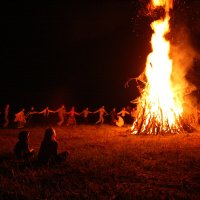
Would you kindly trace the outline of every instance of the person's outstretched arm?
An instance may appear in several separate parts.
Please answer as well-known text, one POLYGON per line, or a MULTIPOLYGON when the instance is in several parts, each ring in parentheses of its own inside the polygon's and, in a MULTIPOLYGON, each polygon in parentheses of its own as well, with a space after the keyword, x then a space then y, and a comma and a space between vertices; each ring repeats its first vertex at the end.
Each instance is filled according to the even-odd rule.
POLYGON ((99 112, 99 109, 93 112, 92 113, 94 114, 99 112))

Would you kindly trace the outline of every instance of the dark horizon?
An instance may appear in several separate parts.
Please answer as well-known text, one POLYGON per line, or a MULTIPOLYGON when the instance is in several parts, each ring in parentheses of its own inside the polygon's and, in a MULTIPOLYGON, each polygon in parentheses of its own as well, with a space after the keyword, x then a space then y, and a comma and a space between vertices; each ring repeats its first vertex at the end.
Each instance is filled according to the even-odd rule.
MULTIPOLYGON (((114 1, 112 0, 100 2, 96 1, 69 1, 64 3, 60 1, 51 1, 47 3, 27 2, 8 2, 2 7, 3 11, 3 37, 1 41, 2 48, 0 61, 2 68, 0 83, 0 107, 3 107, 6 103, 10 103, 13 108, 31 107, 32 105, 36 107, 41 108, 48 106, 56 108, 63 104, 68 108, 73 105, 80 109, 87 107, 94 109, 104 105, 109 109, 116 107, 120 108, 128 104, 138 95, 138 91, 134 82, 130 82, 130 87, 125 89, 124 84, 131 77, 138 76, 143 70, 145 66, 146 57, 150 51, 150 44, 151 30, 149 24, 152 19, 146 16, 139 15, 145 1, 114 1)), ((184 18, 183 23, 187 26, 192 39, 192 43, 198 51, 200 47, 199 39, 200 31, 198 27, 200 6, 199 1, 187 1, 176 3, 176 11, 175 15, 179 16, 180 21, 184 18), (194 7, 196 12, 191 12, 194 7), (187 19, 191 19, 191 25, 187 19)), ((193 73, 198 74, 199 69, 193 73)))

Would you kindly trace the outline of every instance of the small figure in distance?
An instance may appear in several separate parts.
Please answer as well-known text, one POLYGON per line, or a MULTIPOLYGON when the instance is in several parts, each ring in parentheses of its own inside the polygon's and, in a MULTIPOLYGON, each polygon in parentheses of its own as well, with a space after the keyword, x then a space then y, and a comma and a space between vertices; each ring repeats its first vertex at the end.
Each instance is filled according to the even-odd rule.
POLYGON ((43 121, 44 119, 44 123, 45 127, 47 125, 49 125, 49 115, 50 113, 54 113, 54 111, 50 110, 48 106, 47 107, 42 110, 43 111, 38 112, 38 114, 43 114, 44 118, 43 121))
POLYGON ((29 147, 29 136, 30 132, 28 131, 23 131, 19 132, 18 138, 19 140, 16 144, 14 148, 14 152, 17 159, 22 159, 20 160, 28 161, 33 157, 35 152, 34 149, 29 147))
POLYGON ((107 111, 106 111, 104 106, 102 106, 102 107, 97 110, 98 111, 93 112, 95 115, 95 113, 99 113, 99 118, 97 122, 94 124, 99 124, 100 122, 101 126, 104 122, 104 114, 108 115, 107 111))
POLYGON ((131 107, 128 104, 125 109, 128 113, 126 113, 125 117, 124 117, 124 121, 126 121, 127 124, 132 124, 131 110, 132 110, 131 107), (129 113, 129 114, 128 114, 129 113))
POLYGON ((17 128, 24 128, 24 127, 26 123, 25 109, 23 108, 20 112, 16 113, 15 116, 14 122, 17 123, 17 128))
POLYGON ((26 116, 27 118, 32 115, 34 114, 38 114, 38 111, 35 111, 35 107, 33 106, 29 109, 31 110, 27 112, 26 116))
POLYGON ((84 124, 88 124, 88 117, 91 112, 92 114, 91 110, 90 112, 88 107, 87 107, 79 114, 82 115, 83 115, 83 120, 84 124))
POLYGON ((54 111, 56 113, 57 111, 59 120, 57 123, 58 126, 61 126, 64 122, 65 118, 66 110, 64 105, 61 106, 61 107, 54 111))
POLYGON ((110 113, 111 114, 109 114, 111 118, 110 119, 111 121, 109 122, 113 125, 115 125, 117 118, 117 114, 115 106, 110 113))
POLYGON ((117 115, 121 115, 121 116, 125 122, 125 117, 126 115, 130 115, 130 114, 127 110, 126 112, 126 108, 124 106, 121 111, 117 113, 117 115))
POLYGON ((75 107, 73 105, 71 109, 69 112, 67 112, 65 113, 69 115, 67 120, 67 124, 65 125, 70 126, 76 126, 77 122, 76 124, 76 118, 75 117, 76 115, 80 115, 80 113, 78 113, 75 111, 75 107))
POLYGON ((41 165, 49 165, 65 161, 69 153, 66 151, 58 154, 58 143, 56 139, 56 132, 54 128, 50 127, 45 130, 45 132, 44 137, 39 150, 38 157, 38 164, 41 165))
POLYGON ((4 114, 4 121, 5 119, 3 126, 3 128, 7 128, 9 124, 9 113, 10 105, 8 104, 6 104, 4 114))
POLYGON ((124 121, 122 117, 118 115, 117 118, 118 118, 115 122, 116 126, 120 127, 124 126, 124 121))
POLYGON ((29 109, 31 110, 27 112, 26 117, 26 127, 33 127, 34 123, 35 125, 34 119, 34 115, 38 114, 38 111, 35 111, 35 107, 33 106, 29 109))
POLYGON ((137 109, 134 107, 133 107, 130 114, 132 119, 131 123, 132 121, 132 124, 135 120, 137 116, 137 109))
POLYGON ((126 109, 124 106, 121 111, 117 113, 117 115, 121 115, 123 118, 127 115, 125 114, 130 114, 126 109))

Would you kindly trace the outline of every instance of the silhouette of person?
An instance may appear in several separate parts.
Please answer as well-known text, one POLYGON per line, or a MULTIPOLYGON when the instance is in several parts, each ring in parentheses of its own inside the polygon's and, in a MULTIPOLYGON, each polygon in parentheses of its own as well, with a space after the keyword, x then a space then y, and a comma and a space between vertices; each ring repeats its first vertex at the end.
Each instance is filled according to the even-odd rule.
POLYGON ((131 110, 132 110, 130 106, 128 104, 125 109, 126 109, 126 111, 130 114, 126 114, 124 118, 124 121, 126 121, 126 123, 131 124, 132 123, 131 110))
POLYGON ((9 124, 9 113, 10 105, 8 104, 6 104, 4 112, 4 121, 3 128, 7 128, 9 124))
POLYGON ((73 105, 71 109, 69 112, 67 112, 65 113, 69 115, 67 121, 67 126, 71 126, 69 125, 74 126, 76 126, 77 122, 76 124, 76 118, 75 117, 76 115, 80 115, 80 113, 78 113, 75 111, 75 107, 73 105))
POLYGON ((35 107, 33 105, 30 110, 26 115, 28 117, 34 114, 38 114, 38 111, 35 111, 35 107))
POLYGON ((115 123, 118 127, 122 127, 124 125, 124 121, 122 117, 118 115, 117 118, 118 118, 115 122, 115 123))
POLYGON ((108 115, 107 111, 105 110, 105 106, 102 106, 102 107, 97 110, 98 111, 93 112, 95 115, 95 113, 99 113, 99 118, 97 122, 94 124, 99 124, 100 122, 101 126, 104 122, 104 114, 108 115))
POLYGON ((40 113, 36 111, 35 112, 35 108, 33 105, 30 110, 26 115, 26 125, 31 126, 33 126, 34 122, 33 117, 33 115, 40 113))
POLYGON ((79 114, 82 115, 83 115, 83 120, 85 124, 88 124, 88 117, 91 112, 92 114, 91 110, 90 112, 88 107, 87 107, 79 114))
POLYGON ((44 118, 44 121, 45 125, 49 125, 49 115, 50 113, 54 113, 54 111, 50 110, 48 106, 47 107, 42 110, 43 111, 38 112, 38 114, 43 114, 44 118))
POLYGON ((58 154, 58 143, 56 139, 56 132, 54 128, 50 127, 45 130, 45 132, 44 137, 41 143, 40 148, 38 154, 38 164, 41 165, 50 164, 54 164, 58 162, 62 162, 65 161, 68 155, 68 152, 66 151, 63 152, 58 154))
POLYGON ((137 113, 136 109, 137 108, 133 107, 130 113, 132 119, 132 123, 133 123, 137 116, 136 117, 137 113))
POLYGON ((110 113, 111 118, 110 121, 111 119, 111 124, 115 125, 117 119, 117 115, 116 108, 113 108, 111 112, 110 113))
POLYGON ((122 115, 120 116, 124 119, 122 120, 125 120, 125 116, 130 114, 126 109, 124 106, 121 111, 116 114, 118 115, 122 115))
POLYGON ((32 157, 33 157, 34 153, 34 149, 29 147, 29 136, 30 132, 28 131, 21 131, 20 133, 19 131, 18 139, 19 139, 17 143, 15 144, 14 151, 15 155, 17 159, 21 159, 27 161, 32 157))
POLYGON ((58 113, 59 122, 58 120, 57 124, 59 126, 61 126, 64 122, 65 118, 66 110, 64 105, 63 105, 55 111, 53 111, 58 113))
POLYGON ((20 112, 16 113, 15 116, 14 122, 18 123, 17 124, 17 128, 23 128, 25 126, 26 122, 25 109, 23 108, 20 112))

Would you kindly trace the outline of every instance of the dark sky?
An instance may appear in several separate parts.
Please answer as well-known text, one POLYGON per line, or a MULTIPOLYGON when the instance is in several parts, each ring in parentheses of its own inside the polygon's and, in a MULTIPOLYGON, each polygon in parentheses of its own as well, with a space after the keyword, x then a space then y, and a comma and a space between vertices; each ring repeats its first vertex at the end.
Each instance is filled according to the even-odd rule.
MULTIPOLYGON (((56 0, 49 0, 48 2, 26 1, 22 2, 14 1, 8 1, 1 6, 2 20, 1 54, 0 57, 1 73, 0 84, 0 106, 8 102, 18 107, 35 105, 37 107, 43 107, 47 105, 56 107, 63 103, 68 107, 74 105, 80 108, 87 106, 95 108, 104 105, 110 108, 114 106, 120 107, 129 103, 137 94, 136 86, 133 81, 128 89, 124 89, 124 83, 131 77, 137 76, 143 71, 146 57, 150 50, 149 42, 151 35, 151 30, 149 26, 151 18, 141 15, 141 9, 147 1, 137 0, 101 0, 103 1, 75 0, 62 1, 56 0)), ((184 14, 184 18, 194 17, 192 24, 190 25, 191 34, 194 39, 195 48, 199 48, 199 39, 200 34, 199 21, 199 5, 198 1, 189 1, 178 1, 176 9, 180 16, 184 14), (197 13, 191 8, 195 8, 197 13)), ((188 25, 187 19, 183 20, 188 25)))

